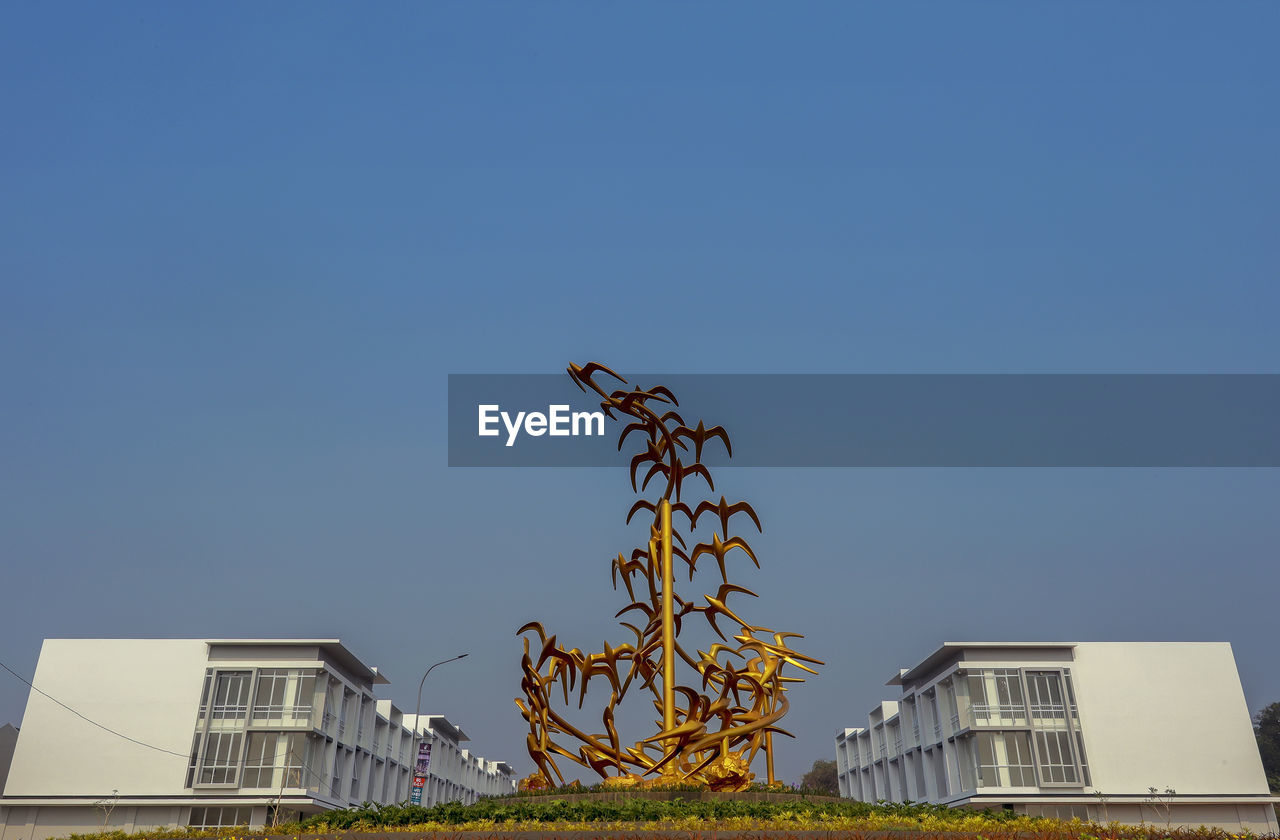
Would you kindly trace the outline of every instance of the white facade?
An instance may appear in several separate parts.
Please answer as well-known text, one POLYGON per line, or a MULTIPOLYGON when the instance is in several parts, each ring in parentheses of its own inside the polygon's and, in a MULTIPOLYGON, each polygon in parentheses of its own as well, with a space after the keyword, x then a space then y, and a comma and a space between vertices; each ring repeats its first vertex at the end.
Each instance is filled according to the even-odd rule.
MULTIPOLYGON (((44 641, 14 754, 0 806, 0 840, 34 840, 111 827, 131 831, 163 826, 264 825, 274 820, 367 802, 402 802, 409 798, 414 750, 413 715, 406 717, 390 701, 374 699, 373 687, 389 682, 335 640, 55 640, 44 641)), ((442 716, 422 716, 422 735, 433 742, 433 756, 422 804, 513 792, 514 772, 494 761, 492 773, 469 773, 469 763, 451 760, 466 735, 442 716)))
POLYGON ((1265 777, 1231 648, 1225 643, 946 643, 916 667, 902 671, 887 684, 900 688, 901 697, 872 709, 866 727, 843 729, 835 739, 841 795, 865 801, 923 801, 954 806, 1013 810, 1033 815, 1192 827, 1204 825, 1263 833, 1280 831, 1265 777))

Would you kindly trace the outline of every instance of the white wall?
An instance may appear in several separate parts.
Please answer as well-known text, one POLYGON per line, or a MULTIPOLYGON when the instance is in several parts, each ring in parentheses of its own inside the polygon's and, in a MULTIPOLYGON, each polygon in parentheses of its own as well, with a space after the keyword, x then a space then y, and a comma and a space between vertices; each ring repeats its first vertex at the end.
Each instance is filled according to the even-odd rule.
POLYGON ((1268 790, 1233 654, 1229 643, 1079 643, 1071 666, 1094 789, 1110 794, 1145 793, 1149 787, 1172 788, 1180 795, 1209 794, 1266 794, 1268 790))
POLYGON ((15 807, 6 816, 6 822, 0 830, 0 840, 42 840, 53 837, 65 837, 71 833, 95 833, 107 829, 116 829, 131 833, 154 828, 176 826, 183 810, 180 806, 118 806, 107 815, 97 808, 43 806, 38 807, 15 807))
POLYGON ((105 796, 118 789, 121 796, 152 795, 190 795, 183 787, 206 665, 206 644, 199 640, 48 640, 43 645, 32 684, 88 717, 123 734, 176 753, 172 755, 134 744, 88 723, 35 691, 30 692, 7 784, 5 796, 105 796))

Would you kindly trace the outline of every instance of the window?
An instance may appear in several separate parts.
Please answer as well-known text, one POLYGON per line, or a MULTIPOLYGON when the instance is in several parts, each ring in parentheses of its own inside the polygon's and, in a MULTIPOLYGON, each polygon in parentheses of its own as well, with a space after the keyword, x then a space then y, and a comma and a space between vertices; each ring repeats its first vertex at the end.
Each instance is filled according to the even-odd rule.
POLYGON ((316 677, 315 673, 296 670, 274 669, 262 669, 259 673, 253 708, 252 718, 255 723, 278 722, 288 725, 306 724, 310 720, 316 677))
POLYGON ((1044 784, 1080 784, 1071 747, 1072 733, 1066 730, 1035 731, 1036 747, 1039 753, 1041 777, 1044 784))
POLYGON ((199 783, 203 785, 236 785, 240 756, 242 734, 238 732, 211 732, 206 736, 200 769, 199 783))
POLYGON ((247 826, 252 816, 252 809, 247 807, 193 807, 188 825, 195 828, 214 828, 240 826, 247 826))
POLYGON ((1020 674, 1017 669, 985 669, 968 674, 967 680, 971 700, 972 720, 975 725, 1009 726, 1026 725, 1027 717, 1020 674))
POLYGON ((305 787, 302 781, 303 769, 303 733, 251 732, 249 736, 245 766, 241 787, 255 788, 305 787))
POLYGON ((217 672, 211 711, 211 719, 216 720, 241 720, 247 716, 249 691, 252 674, 250 671, 217 672))
POLYGON ((1038 724, 1050 721, 1067 721, 1067 711, 1063 696, 1061 674, 1057 672, 1040 672, 1028 671, 1026 677, 1031 716, 1038 724))
POLYGON ((1034 761, 1027 732, 981 732, 977 734, 979 787, 1015 787, 1036 785, 1034 761))

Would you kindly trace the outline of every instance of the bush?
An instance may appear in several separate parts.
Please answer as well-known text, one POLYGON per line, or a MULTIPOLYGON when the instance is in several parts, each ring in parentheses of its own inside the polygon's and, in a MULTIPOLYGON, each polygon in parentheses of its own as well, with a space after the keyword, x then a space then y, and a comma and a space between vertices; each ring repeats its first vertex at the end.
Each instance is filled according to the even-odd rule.
MULTIPOLYGON (((469 806, 454 802, 432 806, 365 804, 359 807, 324 813, 299 822, 270 828, 270 834, 290 836, 350 831, 395 833, 441 831, 445 840, 460 831, 480 831, 497 836, 502 832, 571 832, 585 840, 600 840, 626 829, 667 829, 698 835, 706 829, 744 836, 760 830, 803 831, 819 830, 834 838, 861 838, 886 832, 911 832, 921 840, 964 836, 989 840, 1239 840, 1247 836, 1209 828, 1168 830, 1150 824, 1139 826, 1063 821, 1017 815, 1010 811, 977 811, 926 804, 815 800, 797 796, 792 801, 774 802, 733 799, 697 800, 626 797, 569 801, 554 793, 540 796, 513 796, 485 799, 469 806)), ((71 840, 160 840, 215 837, 247 840, 264 834, 241 827, 217 830, 172 829, 126 834, 116 831, 90 835, 72 835, 71 840)))

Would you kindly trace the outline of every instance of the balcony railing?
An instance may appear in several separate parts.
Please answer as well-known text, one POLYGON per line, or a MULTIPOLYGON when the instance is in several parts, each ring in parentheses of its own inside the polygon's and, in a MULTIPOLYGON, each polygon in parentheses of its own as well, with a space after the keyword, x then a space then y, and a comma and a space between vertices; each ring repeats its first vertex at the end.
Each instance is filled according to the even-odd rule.
POLYGON ((1021 705, 973 704, 971 708, 971 717, 976 725, 1018 722, 1025 723, 1027 715, 1025 707, 1021 705))
POLYGON ((295 724, 304 724, 309 720, 313 710, 312 705, 260 704, 253 707, 251 716, 255 722, 268 721, 277 721, 295 724))
POLYGON ((212 717, 214 720, 225 719, 241 719, 245 717, 248 709, 247 703, 226 703, 224 704, 215 704, 212 708, 212 717))

